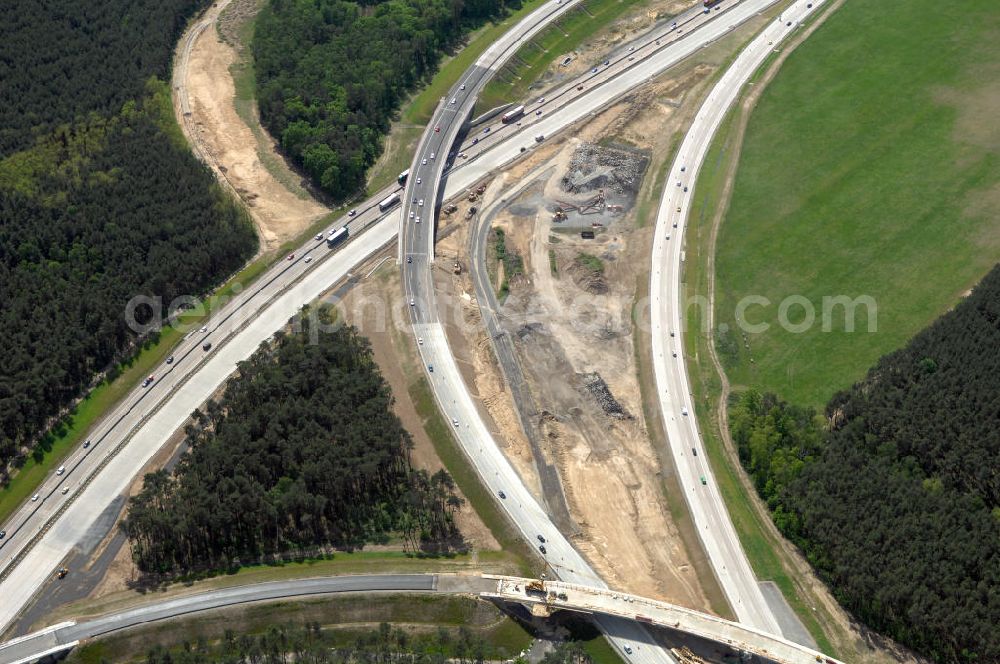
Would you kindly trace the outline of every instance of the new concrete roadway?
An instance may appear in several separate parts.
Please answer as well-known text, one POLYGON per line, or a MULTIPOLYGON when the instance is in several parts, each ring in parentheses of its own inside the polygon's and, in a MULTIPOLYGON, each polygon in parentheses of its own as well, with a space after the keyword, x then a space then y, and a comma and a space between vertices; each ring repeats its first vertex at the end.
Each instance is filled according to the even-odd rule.
POLYGON ((752 74, 762 65, 775 46, 794 31, 799 23, 822 5, 823 0, 799 0, 768 25, 740 54, 712 89, 693 121, 670 169, 658 211, 651 260, 650 292, 652 353, 656 386, 663 423, 675 466, 697 531, 722 587, 740 621, 769 632, 779 633, 778 624, 762 593, 728 515, 723 499, 713 476, 700 436, 684 356, 685 317, 681 274, 684 232, 689 208, 695 194, 694 184, 715 133, 752 74))

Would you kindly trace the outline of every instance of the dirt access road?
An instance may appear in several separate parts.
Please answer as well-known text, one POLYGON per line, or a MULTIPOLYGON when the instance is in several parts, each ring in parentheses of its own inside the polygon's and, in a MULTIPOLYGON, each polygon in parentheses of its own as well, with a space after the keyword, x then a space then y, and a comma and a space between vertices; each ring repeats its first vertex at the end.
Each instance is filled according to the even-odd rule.
POLYGON ((249 103, 246 115, 252 118, 256 131, 237 112, 237 97, 232 71, 243 56, 244 46, 240 41, 241 28, 260 8, 262 0, 220 0, 186 31, 179 43, 175 55, 174 104, 177 120, 198 156, 209 165, 221 182, 242 199, 255 222, 261 242, 261 252, 273 251, 283 243, 294 238, 331 210, 310 196, 301 186, 301 178, 290 169, 268 135, 258 125, 256 103, 249 103), (226 36, 226 42, 220 36, 220 29, 226 36))

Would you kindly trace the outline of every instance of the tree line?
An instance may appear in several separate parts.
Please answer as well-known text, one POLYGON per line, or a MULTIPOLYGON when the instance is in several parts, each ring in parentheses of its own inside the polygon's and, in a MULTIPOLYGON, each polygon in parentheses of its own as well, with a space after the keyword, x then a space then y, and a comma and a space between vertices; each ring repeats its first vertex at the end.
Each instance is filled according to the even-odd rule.
MULTIPOLYGON (((40 455, 68 423, 60 414, 108 371, 113 378, 116 364, 129 360, 146 339, 126 325, 125 306, 135 294, 158 296, 167 301, 180 294, 203 295, 254 254, 258 243, 248 216, 222 193, 209 171, 190 154, 174 120, 169 88, 161 79, 167 75, 173 46, 187 18, 206 2, 187 0, 31 0, 0 16, 0 221, 0 335, 6 343, 5 360, 0 365, 0 481, 33 450, 40 455)), ((140 323, 153 312, 141 310, 140 323)))
POLYGON ((866 624, 940 663, 1000 662, 1000 446, 1000 266, 993 269, 965 300, 897 351, 881 358, 862 381, 831 398, 823 416, 781 401, 774 395, 746 391, 730 412, 731 431, 741 459, 772 512, 776 525, 800 547, 840 602, 866 624))
POLYGON ((252 46, 256 74, 257 96, 263 123, 278 140, 284 152, 327 194, 339 201, 364 189, 366 172, 382 152, 382 140, 402 100, 433 73, 441 56, 458 45, 466 30, 503 13, 509 7, 520 7, 520 0, 360 0, 271 0, 258 16, 252 46))
POLYGON ((146 664, 191 664, 209 662, 221 662, 245 664, 286 664, 290 662, 303 662, 313 664, 472 664, 508 659, 510 655, 504 647, 494 645, 475 632, 463 626, 456 629, 439 628, 430 632, 414 632, 382 622, 377 629, 366 629, 349 641, 339 630, 324 629, 317 621, 302 625, 272 625, 262 632, 238 634, 233 630, 226 630, 220 642, 210 642, 204 638, 184 642, 173 647, 155 646, 147 651, 146 664))
MULTIPOLYGON (((266 343, 228 380, 223 396, 195 413, 185 432, 189 450, 172 472, 160 471, 146 475, 142 491, 130 500, 123 528, 128 535, 135 562, 148 575, 161 577, 212 569, 225 569, 285 552, 312 552, 318 547, 356 548, 399 538, 410 551, 445 551, 464 547, 452 516, 461 504, 449 475, 442 470, 431 476, 410 466, 411 439, 391 409, 393 398, 374 361, 369 343, 353 327, 341 326, 310 341, 315 322, 302 315, 291 330, 266 343)), ((323 307, 315 320, 331 326, 335 313, 323 307)))

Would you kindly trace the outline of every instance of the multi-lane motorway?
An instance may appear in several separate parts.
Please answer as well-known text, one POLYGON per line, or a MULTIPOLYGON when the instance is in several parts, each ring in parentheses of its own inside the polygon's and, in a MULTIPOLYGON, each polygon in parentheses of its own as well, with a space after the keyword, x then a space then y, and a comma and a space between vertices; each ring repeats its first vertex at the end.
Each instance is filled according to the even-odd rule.
MULTIPOLYGON (((4 563, 0 593, 7 599, 0 608, 0 625, 7 625, 113 497, 118 494, 193 408, 207 398, 241 360, 284 323, 302 303, 310 301, 366 257, 391 240, 400 220, 397 212, 332 255, 320 241, 302 248, 292 259, 274 267, 250 292, 242 294, 215 316, 205 332, 196 331, 176 353, 174 363, 150 387, 131 395, 116 414, 97 427, 91 447, 70 459, 66 474, 49 479, 37 503, 28 503, 7 527, 8 537, 0 551, 4 563), (31 565, 9 565, 29 540, 34 542, 31 565), (81 497, 71 504, 60 490, 65 482, 75 483, 68 495, 81 497), (132 440, 108 461, 108 452, 128 438, 132 440), (201 349, 206 341, 214 344, 208 352, 201 349), (86 487, 79 486, 82 479, 91 477, 86 487), (60 519, 48 519, 61 511, 60 519)), ((573 548, 557 543, 562 539, 496 448, 463 385, 434 312, 429 266, 430 252, 425 250, 417 270, 404 265, 404 287, 414 302, 411 311, 431 381, 445 416, 458 420, 456 431, 489 486, 503 485, 499 499, 530 540, 543 529, 555 538, 545 557, 562 578, 601 584, 573 548), (430 294, 426 302, 415 302, 424 293, 430 294)), ((769 0, 747 0, 699 30, 690 29, 672 46, 651 42, 645 54, 630 55, 598 72, 607 78, 584 86, 587 93, 560 100, 539 116, 530 115, 534 128, 509 126, 489 144, 479 146, 481 154, 449 172, 448 193, 454 195, 491 170, 519 156, 519 138, 529 147, 538 131, 549 135, 591 112, 725 32, 769 4, 769 0)), ((376 198, 350 220, 356 228, 377 219, 376 198)), ((407 224, 405 246, 418 246, 410 230, 416 224, 407 224)), ((423 236, 423 245, 433 241, 432 234, 423 236)), ((435 204, 425 197, 425 206, 435 204)))

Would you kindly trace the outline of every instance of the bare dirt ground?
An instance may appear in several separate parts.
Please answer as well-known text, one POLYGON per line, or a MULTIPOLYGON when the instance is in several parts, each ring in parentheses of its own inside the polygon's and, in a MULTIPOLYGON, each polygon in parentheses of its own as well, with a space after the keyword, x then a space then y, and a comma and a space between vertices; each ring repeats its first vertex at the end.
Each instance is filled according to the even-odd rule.
MULTIPOLYGON (((558 464, 572 518, 581 526, 576 545, 613 587, 700 609, 711 609, 664 499, 661 462, 645 430, 630 320, 637 275, 645 269, 649 230, 636 229, 634 208, 641 179, 618 191, 611 181, 569 192, 561 179, 580 165, 573 157, 583 143, 618 144, 612 150, 648 173, 650 150, 668 147, 654 142, 680 129, 685 114, 676 112, 701 89, 713 67, 690 67, 678 78, 666 77, 605 112, 571 134, 573 138, 554 141, 492 182, 480 208, 503 196, 503 191, 532 172, 545 171, 546 176, 511 201, 492 223, 505 230, 508 250, 523 259, 524 276, 510 279, 510 294, 502 308, 502 319, 514 338, 533 395, 542 414, 543 452, 558 464), (593 216, 570 211, 566 221, 553 222, 555 201, 583 203, 605 187, 606 202, 623 208, 593 216), (625 415, 617 417, 606 412, 584 377, 598 374, 625 415), (604 272, 598 275, 576 260, 581 251, 599 258, 604 272), (598 218, 603 226, 594 240, 582 240, 579 233, 598 218)), ((507 446, 506 452, 523 476, 535 479, 529 452, 493 358, 479 325, 456 325, 451 335, 453 346, 473 349, 474 382, 507 446)), ((456 300, 473 290, 465 273, 438 280, 438 286, 456 300)), ((465 227, 440 244, 444 252, 468 263, 465 227)), ((463 217, 468 202, 460 202, 455 217, 463 217)), ((477 317, 474 310, 462 316, 473 322, 477 317)))
MULTIPOLYGON (((175 90, 175 110, 178 122, 220 179, 229 184, 246 205, 258 228, 262 251, 272 250, 298 235, 317 219, 329 212, 328 208, 310 197, 298 195, 276 179, 260 160, 263 153, 272 165, 285 170, 290 181, 298 178, 284 163, 270 139, 259 141, 253 130, 237 113, 235 107, 235 86, 230 70, 239 56, 233 45, 222 40, 214 27, 208 27, 196 38, 191 49, 184 79, 186 85, 180 90, 175 90), (179 97, 185 90, 189 97, 191 115, 186 118, 179 97)), ((256 0, 236 0, 227 10, 224 33, 231 42, 237 33, 234 21, 244 20, 255 11, 256 0)), ((178 55, 182 52, 189 39, 186 34, 178 46, 178 55)), ((218 5, 209 9, 209 16, 217 15, 221 9, 218 5)))

